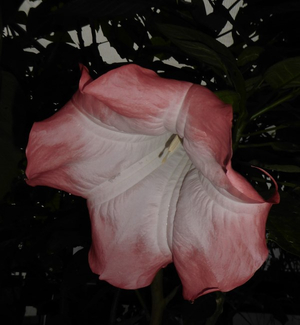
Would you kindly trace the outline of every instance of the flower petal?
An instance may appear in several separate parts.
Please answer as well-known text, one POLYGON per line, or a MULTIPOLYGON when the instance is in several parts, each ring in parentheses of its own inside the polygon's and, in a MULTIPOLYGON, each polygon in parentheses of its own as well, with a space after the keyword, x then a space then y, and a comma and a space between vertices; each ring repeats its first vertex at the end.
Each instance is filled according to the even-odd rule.
MULTIPOLYGON (((27 183, 32 186, 43 185, 55 187, 87 198, 90 190, 106 181, 111 179, 134 164, 139 162, 142 158, 155 151, 163 150, 165 143, 171 134, 165 130, 157 132, 153 123, 148 123, 148 130, 143 119, 128 118, 113 111, 86 89, 88 87, 93 87, 95 82, 100 88, 102 83, 100 78, 93 82, 87 73, 87 68, 83 68, 79 91, 73 97, 63 108, 51 117, 44 121, 35 123, 31 131, 26 153, 28 161, 26 172, 28 178, 27 183), (144 131, 136 135, 135 127, 144 131)), ((141 106, 140 110, 146 113, 147 107, 141 106)), ((133 89, 133 96, 136 94, 133 89)))
POLYGON ((88 202, 92 224, 92 246, 89 257, 90 265, 95 273, 100 274, 100 278, 120 288, 135 289, 149 285, 159 269, 172 262, 172 253, 170 249, 172 242, 173 221, 180 189, 185 175, 191 166, 191 164, 182 147, 170 157, 149 175, 144 178, 125 192, 110 200, 102 203, 98 201, 100 193, 96 189, 92 197, 89 197, 88 202))
POLYGON ((204 91, 195 84, 188 91, 181 114, 183 110, 188 110, 180 131, 184 137, 183 145, 196 169, 189 172, 184 181, 178 203, 174 222, 173 243, 172 250, 175 265, 183 284, 183 294, 186 299, 193 300, 199 296, 209 292, 218 290, 228 291, 246 282, 265 261, 268 252, 265 237, 265 227, 267 216, 272 204, 280 202, 277 191, 267 203, 243 177, 234 171, 231 166, 231 127, 232 111, 231 107, 223 103, 209 91, 204 91))
MULTIPOLYGON (((112 179, 117 175, 139 161, 152 152, 162 150, 170 134, 166 134, 158 137, 128 134, 115 131, 109 128, 99 120, 95 119, 81 110, 71 101, 62 109, 50 118, 42 122, 35 123, 31 131, 29 143, 26 151, 28 162, 26 173, 28 178, 27 183, 32 186, 43 185, 54 187, 87 198, 94 188, 112 179)), ((98 103, 98 108, 101 109, 101 103, 98 103)))
POLYGON ((167 132, 176 133, 176 127, 177 119, 186 95, 192 84, 188 82, 160 78, 156 73, 151 70, 145 69, 133 64, 129 64, 109 72, 92 82, 87 84, 81 90, 83 95, 89 95, 88 98, 94 98, 87 106, 85 100, 86 96, 76 95, 74 100, 78 101, 79 105, 106 124, 112 126, 121 131, 135 133, 154 135, 159 135, 167 132), (95 103, 99 101, 105 104, 107 108, 99 110, 95 103))
POLYGON ((271 203, 265 202, 248 203, 228 194, 224 195, 223 189, 216 186, 194 168, 187 176, 182 187, 174 223, 173 250, 174 263, 181 279, 183 286, 183 294, 186 299, 193 300, 199 296, 214 291, 229 291, 246 282, 264 262, 268 254, 265 236, 265 226, 268 213, 271 207, 271 203), (185 218, 181 218, 184 213, 185 218))

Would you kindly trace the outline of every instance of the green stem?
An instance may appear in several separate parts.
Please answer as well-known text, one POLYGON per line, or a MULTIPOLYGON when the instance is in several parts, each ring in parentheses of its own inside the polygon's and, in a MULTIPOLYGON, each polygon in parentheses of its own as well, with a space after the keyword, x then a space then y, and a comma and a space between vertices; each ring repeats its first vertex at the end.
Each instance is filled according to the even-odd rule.
POLYGON ((277 142, 267 142, 263 143, 259 143, 247 144, 241 144, 237 146, 240 148, 245 148, 256 147, 260 147, 271 146, 275 144, 277 142))
POLYGON ((287 95, 264 108, 250 117, 250 121, 254 120, 254 119, 263 114, 267 112, 271 109, 288 100, 294 97, 300 91, 295 91, 297 92, 293 92, 287 95))
POLYGON ((238 148, 240 139, 241 139, 242 135, 247 124, 246 119, 247 121, 247 114, 243 113, 239 118, 235 127, 234 133, 233 136, 233 151, 234 151, 238 148))
POLYGON ((206 325, 215 325, 217 322, 220 315, 222 314, 223 310, 223 305, 225 301, 225 294, 221 292, 216 292, 216 309, 213 315, 209 318, 207 320, 205 324, 206 325))
POLYGON ((163 270, 161 269, 156 275, 151 285, 152 303, 152 309, 151 316, 150 325, 161 325, 162 323, 163 313, 166 306, 166 302, 164 298, 163 291, 163 270))
MULTIPOLYGON (((237 149, 237 147, 241 147, 241 145, 239 145, 239 141, 243 135, 244 136, 245 136, 244 131, 245 127, 246 127, 248 122, 253 120, 259 116, 267 112, 273 108, 286 101, 294 97, 300 93, 299 89, 283 97, 269 105, 253 115, 249 118, 247 118, 247 113, 240 117, 240 118, 237 125, 236 126, 236 132, 235 132, 233 140, 234 140, 233 146, 233 150, 237 149)), ((279 126, 278 129, 280 128, 279 126)))

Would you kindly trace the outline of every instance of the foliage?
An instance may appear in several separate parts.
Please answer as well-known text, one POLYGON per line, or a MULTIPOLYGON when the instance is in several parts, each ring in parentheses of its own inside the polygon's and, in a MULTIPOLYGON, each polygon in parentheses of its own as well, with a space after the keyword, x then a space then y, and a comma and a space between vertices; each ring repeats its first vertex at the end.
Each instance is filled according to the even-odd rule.
MULTIPOLYGON (((181 0, 44 0, 27 13, 18 10, 22 0, 1 2, 1 47, 0 165, 2 173, 0 185, 1 279, 1 317, 8 324, 20 324, 26 304, 36 306, 40 315, 48 315, 47 324, 96 324, 101 320, 102 324, 148 324, 151 304, 149 288, 134 292, 120 290, 98 281, 88 268, 87 257, 90 240, 88 215, 83 200, 55 190, 43 188, 30 188, 24 184, 24 172, 26 163, 24 150, 32 123, 50 116, 67 102, 77 88, 80 75, 79 63, 86 65, 94 77, 124 63, 133 62, 157 72, 164 77, 204 84, 234 108, 233 142, 234 150, 233 164, 235 168, 249 180, 263 196, 269 197, 274 189, 274 183, 252 165, 265 169, 278 183, 282 202, 272 208, 267 225, 270 252, 276 251, 275 246, 281 247, 280 258, 273 256, 266 271, 262 270, 246 285, 227 294, 210 294, 199 299, 192 305, 181 300, 180 290, 173 291, 180 283, 171 265, 164 272, 165 295, 172 292, 173 298, 166 308, 164 315, 164 324, 215 324, 229 324, 234 315, 250 306, 263 306, 284 324, 287 313, 293 313, 287 299, 299 304, 299 272, 295 266, 286 290, 281 279, 286 265, 299 265, 300 247, 300 207, 299 203, 300 171, 300 144, 298 135, 300 124, 300 47, 299 43, 300 29, 298 22, 300 3, 296 0, 245 0, 235 19, 220 0, 209 1, 214 10, 208 15, 202 0, 185 1, 181 0), (102 51, 104 43, 98 40, 97 34, 100 30, 124 61, 108 63, 102 51), (228 21, 232 26, 233 44, 228 48, 217 40, 228 21), (91 44, 85 39, 83 28, 90 34, 91 44), (26 271, 26 279, 15 275, 26 271), (73 247, 83 247, 73 255, 73 247), (176 61, 179 65, 173 66, 170 59, 176 61)), ((243 1, 233 2, 232 8, 243 1)))

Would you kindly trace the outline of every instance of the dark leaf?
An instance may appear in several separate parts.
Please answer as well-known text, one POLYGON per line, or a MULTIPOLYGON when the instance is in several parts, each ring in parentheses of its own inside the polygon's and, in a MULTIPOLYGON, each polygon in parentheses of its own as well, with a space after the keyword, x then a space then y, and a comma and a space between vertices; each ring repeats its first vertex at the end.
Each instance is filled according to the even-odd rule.
POLYGON ((275 171, 289 173, 300 173, 300 166, 294 165, 285 165, 277 164, 261 163, 257 163, 259 164, 254 164, 261 168, 275 171))
POLYGON ((4 27, 5 26, 9 23, 14 20, 16 15, 18 15, 18 10, 23 1, 24 0, 11 0, 9 1, 1 1, 0 8, 1 6, 1 14, 3 21, 2 23, 4 27))
POLYGON ((264 78, 260 75, 253 77, 245 80, 245 86, 247 93, 249 93, 253 91, 262 83, 263 79, 264 78))
POLYGON ((267 83, 272 87, 276 89, 282 88, 286 88, 299 87, 300 85, 300 57, 294 57, 296 58, 291 58, 277 63, 269 68, 265 73, 264 77, 267 83))
POLYGON ((166 36, 176 45, 189 55, 196 57, 199 61, 207 64, 212 67, 216 69, 220 75, 228 74, 228 70, 221 56, 226 55, 231 62, 233 59, 228 51, 225 46, 199 31, 179 26, 162 24, 159 24, 158 27, 162 33, 166 36))
POLYGON ((39 6, 30 10, 28 18, 28 29, 32 35, 39 37, 45 35, 58 31, 66 31, 75 30, 88 24, 91 19, 100 19, 102 18, 111 19, 117 16, 131 16, 146 9, 156 5, 159 1, 155 0, 148 0, 144 1, 132 0, 126 0, 122 1, 116 0, 80 0, 62 1, 44 0, 39 6))
POLYGON ((207 35, 198 30, 183 27, 175 25, 159 24, 158 27, 160 31, 189 56, 196 58, 200 62, 210 66, 213 70, 217 74, 228 81, 229 85, 235 88, 240 95, 241 99, 240 111, 244 110, 245 90, 244 79, 236 64, 236 60, 228 49, 224 45, 207 35))
POLYGON ((264 50, 262 47, 256 46, 249 46, 245 48, 239 56, 238 59, 238 63, 237 61, 238 66, 243 66, 254 61, 258 59, 260 55, 264 50))
POLYGON ((283 142, 273 141, 271 142, 256 143, 246 144, 240 144, 239 147, 242 148, 249 148, 270 147, 274 149, 276 151, 295 152, 300 152, 300 145, 299 145, 295 143, 287 142, 283 142))
POLYGON ((237 92, 229 90, 221 90, 223 91, 218 91, 214 93, 224 102, 231 105, 232 106, 234 111, 237 112, 239 111, 239 107, 240 101, 241 100, 240 96, 237 92))

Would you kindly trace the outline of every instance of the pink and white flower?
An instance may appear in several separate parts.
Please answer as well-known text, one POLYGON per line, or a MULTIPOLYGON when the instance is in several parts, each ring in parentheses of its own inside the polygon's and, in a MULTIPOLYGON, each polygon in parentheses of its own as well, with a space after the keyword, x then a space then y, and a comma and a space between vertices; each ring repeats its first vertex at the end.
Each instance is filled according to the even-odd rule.
POLYGON ((158 270, 173 262, 182 281, 184 298, 193 300, 199 296, 217 290, 228 291, 246 282, 263 263, 268 255, 265 237, 265 224, 271 205, 279 201, 278 192, 268 201, 263 200, 247 181, 231 168, 231 142, 232 108, 222 102, 208 89, 192 83, 161 78, 155 72, 131 64, 111 71, 95 80, 91 79, 84 67, 78 91, 62 109, 47 120, 33 124, 27 149, 28 166, 26 171, 28 185, 50 186, 86 198, 90 214, 92 230, 92 245, 89 255, 91 269, 114 286, 127 289, 136 289, 150 284, 158 270))

